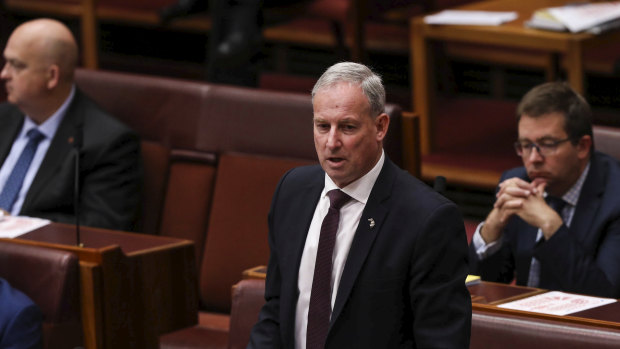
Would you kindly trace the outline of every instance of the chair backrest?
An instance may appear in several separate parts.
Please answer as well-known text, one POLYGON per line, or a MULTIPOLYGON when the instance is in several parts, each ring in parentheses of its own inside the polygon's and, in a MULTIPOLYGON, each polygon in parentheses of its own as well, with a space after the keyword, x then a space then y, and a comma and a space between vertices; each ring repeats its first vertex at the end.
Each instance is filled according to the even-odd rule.
POLYGON ((266 265, 269 257, 267 218, 272 197, 279 180, 286 171, 294 167, 315 163, 314 161, 242 154, 223 154, 220 159, 217 170, 217 177, 200 272, 200 296, 203 307, 210 311, 229 313, 231 304, 230 288, 238 281, 243 271, 257 265, 266 265))
POLYGON ((163 209, 167 185, 170 160, 170 150, 166 147, 158 143, 150 141, 141 141, 141 154, 144 171, 142 187, 143 194, 141 212, 135 230, 141 232, 154 235, 159 234, 160 230, 161 217, 163 209))
POLYGON ((474 309, 472 316, 472 327, 470 347, 472 349, 550 348, 577 349, 583 348, 596 349, 617 348, 620 341, 620 330, 614 329, 582 325, 509 314, 497 312, 490 312, 474 309))
POLYGON ((8 281, 11 285, 24 293, 38 305, 44 315, 43 327, 45 348, 72 348, 82 345, 82 332, 79 290, 79 279, 78 258, 74 253, 70 252, 8 242, 0 240, 0 276, 8 281))
POLYGON ((593 127, 593 131, 594 139, 595 149, 605 153, 619 160, 620 160, 620 128, 607 126, 597 126, 599 125, 593 127))

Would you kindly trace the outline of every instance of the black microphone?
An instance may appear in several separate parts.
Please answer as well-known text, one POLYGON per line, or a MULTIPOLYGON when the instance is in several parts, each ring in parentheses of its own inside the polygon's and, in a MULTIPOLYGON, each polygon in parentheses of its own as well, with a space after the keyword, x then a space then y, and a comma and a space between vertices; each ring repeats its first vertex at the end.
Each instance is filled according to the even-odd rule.
POLYGON ((77 246, 83 247, 80 237, 80 216, 79 203, 80 181, 80 151, 82 147, 83 143, 83 124, 78 124, 75 128, 75 133, 73 139, 74 161, 75 168, 74 181, 74 209, 76 232, 76 238, 77 246))
POLYGON ((435 191, 443 195, 445 195, 446 187, 446 178, 443 176, 436 176, 433 187, 435 191))

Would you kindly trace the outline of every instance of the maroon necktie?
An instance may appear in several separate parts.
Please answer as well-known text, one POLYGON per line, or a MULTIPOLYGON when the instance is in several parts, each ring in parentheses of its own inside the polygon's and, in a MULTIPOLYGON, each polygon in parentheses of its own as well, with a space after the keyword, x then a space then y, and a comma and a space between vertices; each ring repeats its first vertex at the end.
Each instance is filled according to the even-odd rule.
POLYGON ((351 199, 348 195, 338 189, 334 189, 327 193, 330 200, 330 207, 322 223, 315 265, 308 315, 306 349, 324 348, 326 338, 329 326, 331 311, 331 289, 332 259, 337 230, 339 225, 340 209, 345 203, 351 199))

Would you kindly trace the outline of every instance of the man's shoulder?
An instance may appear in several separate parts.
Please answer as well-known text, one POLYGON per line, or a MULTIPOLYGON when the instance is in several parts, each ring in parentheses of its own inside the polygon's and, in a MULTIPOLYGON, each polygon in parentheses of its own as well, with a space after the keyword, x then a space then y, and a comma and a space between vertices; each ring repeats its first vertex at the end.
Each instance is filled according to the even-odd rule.
POLYGON ((23 118, 23 113, 14 105, 10 103, 6 102, 2 102, 1 104, 0 102, 0 123, 5 123, 11 119, 23 118))
POLYGON ((424 207, 430 209, 434 209, 440 206, 447 205, 454 205, 454 203, 431 187, 406 171, 401 169, 394 164, 389 164, 396 175, 391 194, 401 202, 413 209, 418 210, 424 207))
POLYGON ((287 171, 282 178, 282 182, 288 185, 301 185, 311 183, 318 180, 323 181, 325 172, 323 170, 320 165, 316 164, 301 166, 293 168, 287 171))
POLYGON ((516 167, 503 172, 500 178, 500 183, 504 180, 510 178, 518 177, 519 178, 527 180, 528 178, 527 172, 525 168, 526 167, 521 166, 520 167, 516 167))
POLYGON ((73 102, 73 106, 69 109, 68 113, 73 114, 71 117, 78 117, 78 113, 83 118, 84 132, 96 134, 103 136, 109 137, 110 135, 130 133, 135 133, 133 130, 114 116, 96 104, 93 100, 78 89, 73 102))

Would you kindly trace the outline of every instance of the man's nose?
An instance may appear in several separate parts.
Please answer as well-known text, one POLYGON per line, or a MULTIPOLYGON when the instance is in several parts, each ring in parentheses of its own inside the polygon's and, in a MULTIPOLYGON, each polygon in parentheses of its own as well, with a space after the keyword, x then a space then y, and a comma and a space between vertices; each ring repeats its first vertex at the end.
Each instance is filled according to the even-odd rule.
POLYGON ((544 158, 544 156, 540 154, 539 148, 537 147, 532 147, 532 149, 529 155, 529 161, 534 162, 538 162, 543 160, 544 158))
POLYGON ((8 79, 9 74, 8 63, 5 63, 3 66, 2 70, 0 72, 0 79, 4 80, 8 79))
POLYGON ((331 128, 329 132, 327 138, 327 146, 330 148, 335 148, 339 146, 340 146, 340 136, 337 130, 337 128, 331 128))

